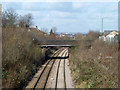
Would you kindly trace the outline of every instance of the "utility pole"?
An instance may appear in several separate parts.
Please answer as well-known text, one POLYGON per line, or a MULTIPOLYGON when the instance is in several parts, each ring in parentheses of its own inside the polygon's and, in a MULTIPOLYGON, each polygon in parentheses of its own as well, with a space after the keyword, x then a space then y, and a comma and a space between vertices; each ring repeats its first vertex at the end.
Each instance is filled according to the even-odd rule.
POLYGON ((103 17, 102 19, 102 32, 104 36, 103 25, 103 17))
MULTIPOLYGON (((2 7, 0 3, 0 74, 1 76, 2 74, 2 68, 1 70, 2 66, 2 23, 1 10, 2 9, 1 6, 2 7)), ((2 89, 2 77, 0 77, 0 89, 2 89)))

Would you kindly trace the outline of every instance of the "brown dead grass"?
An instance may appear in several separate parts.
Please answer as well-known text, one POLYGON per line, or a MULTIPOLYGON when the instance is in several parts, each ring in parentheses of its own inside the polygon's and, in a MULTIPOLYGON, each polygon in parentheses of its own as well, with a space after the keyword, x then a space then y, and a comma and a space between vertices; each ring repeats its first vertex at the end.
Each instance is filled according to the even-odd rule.
POLYGON ((83 83, 84 82, 88 85, 83 85, 86 87, 82 87, 83 88, 114 88, 118 87, 118 45, 114 43, 110 44, 111 43, 106 43, 97 39, 96 39, 93 37, 92 36, 95 36, 96 38, 96 35, 93 35, 93 33, 91 37, 90 34, 88 38, 87 36, 78 43, 81 44, 77 47, 72 48, 70 56, 70 65, 73 67, 71 67, 73 79, 76 87, 78 88, 82 88, 81 87, 82 82, 83 83), (91 42, 86 41, 91 38, 89 37, 94 38, 91 42))
POLYGON ((3 49, 2 54, 3 52, 2 59, 2 68, 3 66, 2 78, 3 88, 20 88, 25 86, 29 80, 31 80, 32 77, 37 70, 37 66, 38 67, 44 62, 45 52, 42 53, 42 50, 38 47, 40 46, 35 45, 32 40, 34 36, 34 38, 40 40, 38 39, 48 38, 42 34, 38 31, 32 32, 28 32, 27 29, 23 28, 17 28, 7 27, 2 29, 3 37, 2 36, 3 44, 3 49))

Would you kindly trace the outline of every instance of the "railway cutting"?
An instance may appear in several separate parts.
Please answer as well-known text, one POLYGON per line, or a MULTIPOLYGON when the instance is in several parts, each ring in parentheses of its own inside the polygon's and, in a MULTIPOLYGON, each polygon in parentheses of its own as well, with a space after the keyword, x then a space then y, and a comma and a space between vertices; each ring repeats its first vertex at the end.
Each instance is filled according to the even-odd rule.
POLYGON ((55 52, 51 57, 55 57, 53 58, 52 58, 49 60, 43 65, 42 66, 38 71, 33 78, 28 84, 29 85, 25 87, 28 88, 32 88, 33 90, 39 88, 44 88, 42 89, 48 88, 52 88, 56 89, 61 88, 74 88, 74 86, 72 80, 71 73, 69 67, 69 62, 68 57, 69 53, 68 52, 68 48, 61 48, 55 52))

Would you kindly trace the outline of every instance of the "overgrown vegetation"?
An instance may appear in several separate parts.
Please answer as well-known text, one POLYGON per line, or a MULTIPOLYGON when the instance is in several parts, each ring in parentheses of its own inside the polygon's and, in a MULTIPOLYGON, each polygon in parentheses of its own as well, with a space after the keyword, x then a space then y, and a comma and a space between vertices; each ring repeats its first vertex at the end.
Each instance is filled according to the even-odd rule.
POLYGON ((45 40, 48 38, 50 38, 50 36, 45 33, 45 32, 37 30, 33 30, 29 31, 29 26, 33 25, 32 24, 32 15, 30 14, 28 14, 24 16, 19 16, 16 12, 12 10, 9 10, 2 13, 2 35, 3 33, 2 40, 2 49, 3 47, 2 54, 3 54, 2 57, 2 80, 3 88, 21 88, 25 87, 27 83, 31 80, 33 76, 37 71, 40 66, 45 62, 45 50, 42 50, 37 43, 38 40, 45 40), (20 18, 17 18, 18 17, 20 18))
MULTIPOLYGON (((2 27, 3 27, 2 31, 3 35, 2 39, 3 41, 2 45, 3 49, 2 62, 2 70, 3 70, 2 74, 2 78, 3 88, 19 88, 24 87, 27 82, 31 80, 33 76, 36 72, 39 67, 45 62, 45 51, 42 51, 42 49, 40 49, 38 45, 36 45, 38 40, 55 40, 53 39, 62 40, 60 39, 65 40, 69 39, 69 37, 58 37, 55 35, 56 29, 55 27, 51 29, 50 35, 49 35, 42 31, 34 30, 29 31, 29 28, 32 24, 32 15, 28 14, 24 16, 20 16, 15 12, 12 10, 8 10, 2 14, 2 27)), ((111 43, 106 43, 97 39, 99 35, 99 32, 95 32, 91 31, 84 37, 83 38, 81 34, 78 34, 76 40, 78 40, 79 46, 75 47, 77 46, 72 47, 70 58, 70 64, 74 81, 76 87, 87 88, 112 88, 117 87, 118 79, 118 69, 117 71, 118 65, 118 45, 114 43, 110 44, 111 43)), ((52 52, 48 50, 47 53, 51 54, 52 52)), ((53 48, 54 51, 57 48, 53 48)))
POLYGON ((118 87, 118 45, 115 43, 108 43, 98 40, 98 36, 99 36, 98 32, 90 32, 85 36, 87 37, 81 38, 83 37, 79 34, 78 33, 77 40, 81 40, 79 42, 79 46, 77 47, 72 48, 70 56, 70 64, 72 72, 72 74, 74 82, 76 88, 114 88, 118 87))
MULTIPOLYGON (((2 63, 3 69, 3 76, 2 74, 3 80, 3 87, 5 88, 22 87, 21 84, 25 85, 24 84, 28 81, 25 80, 30 80, 30 77, 37 71, 37 67, 43 63, 44 62, 45 52, 42 52, 42 50, 39 46, 35 45, 32 39, 34 34, 36 33, 32 32, 28 32, 25 28, 21 28, 5 27, 7 28, 3 28, 3 59, 2 63)), ((40 36, 39 37, 40 39, 40 36)))

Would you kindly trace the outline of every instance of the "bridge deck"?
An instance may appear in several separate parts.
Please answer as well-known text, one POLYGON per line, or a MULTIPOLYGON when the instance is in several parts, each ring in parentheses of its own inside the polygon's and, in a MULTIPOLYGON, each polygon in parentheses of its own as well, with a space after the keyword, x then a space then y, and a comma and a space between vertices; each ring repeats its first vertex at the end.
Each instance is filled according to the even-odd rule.
POLYGON ((41 48, 54 47, 71 47, 73 45, 40 45, 41 48))

